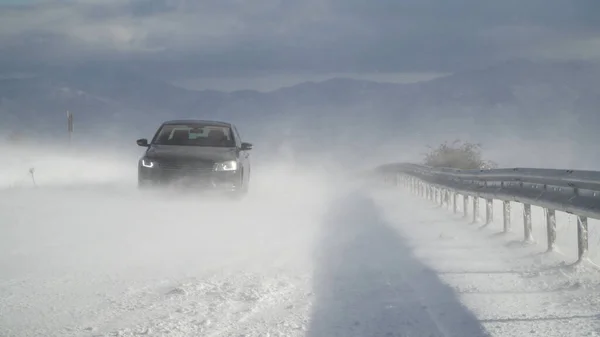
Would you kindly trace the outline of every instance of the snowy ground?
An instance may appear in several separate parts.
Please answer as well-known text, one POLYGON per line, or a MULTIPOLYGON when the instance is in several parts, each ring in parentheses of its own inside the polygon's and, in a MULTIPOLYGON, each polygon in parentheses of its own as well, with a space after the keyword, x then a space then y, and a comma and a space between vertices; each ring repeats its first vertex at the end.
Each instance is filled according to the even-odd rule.
MULTIPOLYGON (((386 220, 407 239, 415 257, 430 268, 437 276, 441 282, 450 286, 457 299, 476 317, 480 325, 492 336, 600 336, 600 300, 596 295, 600 287, 600 272, 588 262, 577 266, 570 265, 577 256, 565 256, 560 251, 572 249, 559 240, 560 252, 547 254, 544 240, 529 246, 522 244, 523 236, 522 223, 518 222, 520 214, 513 207, 513 233, 501 234, 502 220, 497 218, 493 225, 470 224, 470 220, 463 219, 461 214, 456 215, 427 201, 407 196, 407 192, 389 191, 376 196, 386 220)), ((452 310, 439 313, 443 317, 452 310)))
POLYGON ((240 202, 209 200, 189 195, 143 195, 127 182, 132 173, 110 164, 110 178, 102 174, 104 169, 80 160, 78 170, 66 173, 54 169, 52 179, 39 177, 39 188, 16 187, 0 190, 0 336, 346 336, 459 336, 592 336, 600 333, 598 310, 600 299, 594 296, 600 285, 597 271, 583 266, 575 269, 561 265, 564 255, 544 255, 545 245, 514 245, 522 237, 515 222, 515 234, 498 235, 497 224, 482 229, 403 191, 394 189, 371 191, 358 187, 343 187, 321 171, 309 171, 287 166, 257 168, 249 198, 240 202), (71 184, 43 184, 61 178, 71 184), (96 170, 86 175, 80 173, 90 166, 96 170))

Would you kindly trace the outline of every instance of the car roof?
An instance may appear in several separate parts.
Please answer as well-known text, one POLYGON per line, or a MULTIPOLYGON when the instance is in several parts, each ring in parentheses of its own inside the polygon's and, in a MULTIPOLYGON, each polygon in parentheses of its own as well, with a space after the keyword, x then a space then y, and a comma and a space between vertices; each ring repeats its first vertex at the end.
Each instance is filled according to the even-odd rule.
POLYGON ((231 127, 232 125, 231 123, 215 120, 211 120, 189 119, 181 119, 179 120, 172 120, 166 121, 161 124, 165 125, 184 124, 201 124, 215 126, 222 126, 231 127))

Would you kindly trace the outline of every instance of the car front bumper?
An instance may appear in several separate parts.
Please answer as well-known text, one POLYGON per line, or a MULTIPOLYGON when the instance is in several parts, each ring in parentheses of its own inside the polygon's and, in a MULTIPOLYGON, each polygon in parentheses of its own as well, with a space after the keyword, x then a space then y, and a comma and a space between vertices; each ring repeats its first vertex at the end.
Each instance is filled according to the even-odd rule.
POLYGON ((174 187, 216 191, 237 191, 242 189, 242 185, 241 176, 239 171, 219 171, 205 170, 165 169, 158 167, 149 168, 141 166, 138 170, 138 182, 140 186, 149 187, 174 187))

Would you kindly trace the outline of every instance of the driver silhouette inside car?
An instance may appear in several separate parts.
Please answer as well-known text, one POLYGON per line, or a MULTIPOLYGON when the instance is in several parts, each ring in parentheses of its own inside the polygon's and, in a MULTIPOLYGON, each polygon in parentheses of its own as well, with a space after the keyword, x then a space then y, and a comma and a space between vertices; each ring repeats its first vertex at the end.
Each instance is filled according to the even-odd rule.
POLYGON ((221 147, 228 146, 229 146, 229 140, 225 134, 222 130, 210 130, 207 136, 207 146, 221 147))

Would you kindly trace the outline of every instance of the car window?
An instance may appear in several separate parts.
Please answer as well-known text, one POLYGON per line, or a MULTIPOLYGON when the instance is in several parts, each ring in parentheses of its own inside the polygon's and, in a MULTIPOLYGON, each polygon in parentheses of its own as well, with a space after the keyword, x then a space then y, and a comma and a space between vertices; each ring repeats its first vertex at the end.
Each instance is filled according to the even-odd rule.
POLYGON ((231 128, 225 126, 199 125, 193 124, 191 125, 164 125, 160 130, 153 142, 154 144, 163 145, 197 146, 218 147, 231 147, 235 146, 231 128))

